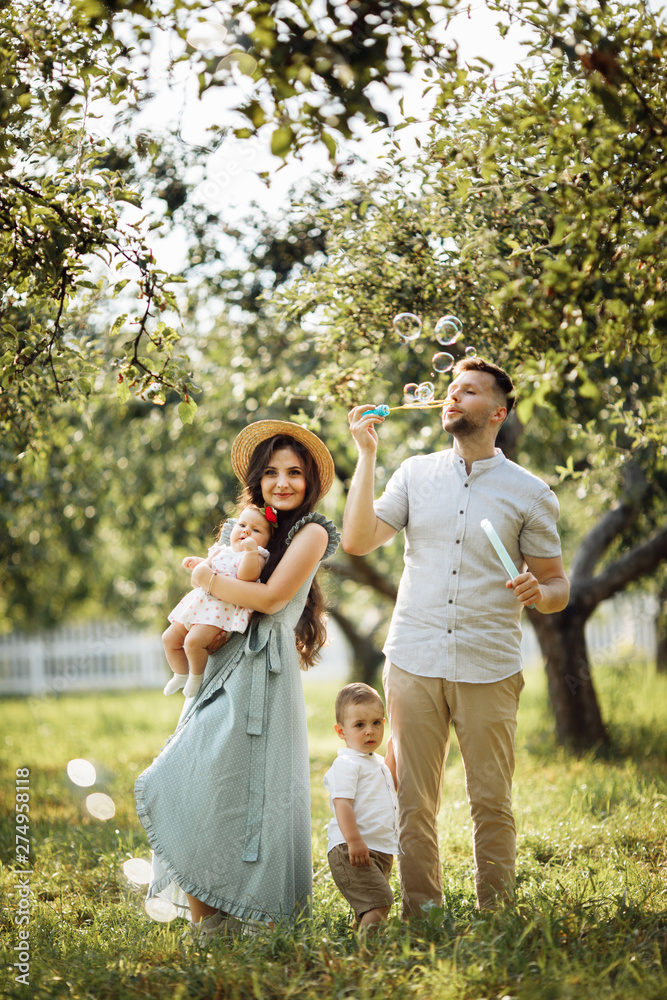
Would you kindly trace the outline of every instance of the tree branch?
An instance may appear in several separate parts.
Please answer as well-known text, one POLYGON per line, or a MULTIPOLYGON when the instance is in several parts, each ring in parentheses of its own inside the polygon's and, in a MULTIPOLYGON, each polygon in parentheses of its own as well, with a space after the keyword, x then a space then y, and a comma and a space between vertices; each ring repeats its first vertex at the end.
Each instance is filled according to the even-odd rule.
POLYGON ((327 569, 342 579, 347 579, 361 584, 370 586, 377 592, 395 602, 397 595, 397 589, 392 583, 374 569, 372 565, 366 561, 365 557, 346 554, 349 566, 338 562, 327 562, 327 569))
POLYGON ((662 561, 667 559, 667 526, 642 544, 637 546, 617 560, 592 580, 581 580, 576 587, 575 602, 582 606, 587 616, 602 602, 620 592, 630 583, 654 571, 662 561))
POLYGON ((595 567, 611 543, 635 518, 639 512, 644 497, 648 490, 648 483, 643 472, 635 462, 629 462, 625 469, 624 484, 621 498, 617 506, 608 511, 586 536, 580 544, 571 567, 570 576, 574 586, 580 581, 589 581, 595 567))
POLYGON ((369 637, 360 634, 354 623, 338 609, 334 608, 328 612, 337 623, 352 648, 357 674, 362 673, 365 679, 369 679, 373 677, 379 665, 384 658, 381 649, 377 647, 369 637))

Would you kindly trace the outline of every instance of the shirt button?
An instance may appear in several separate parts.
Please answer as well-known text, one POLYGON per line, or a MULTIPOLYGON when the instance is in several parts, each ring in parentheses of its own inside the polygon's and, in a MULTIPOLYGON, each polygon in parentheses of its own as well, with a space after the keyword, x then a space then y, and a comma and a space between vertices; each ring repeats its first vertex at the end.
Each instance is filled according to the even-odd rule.
POLYGON ((456 542, 456 544, 460 544, 460 539, 457 539, 456 542))
POLYGON ((466 483, 464 485, 465 488, 468 488, 468 485, 470 484, 466 483))
POLYGON ((448 629, 448 634, 451 634, 452 632, 452 630, 450 629, 448 629))
POLYGON ((458 513, 463 514, 464 514, 464 511, 463 510, 459 510, 461 511, 458 513))
POLYGON ((453 604, 453 600, 451 598, 448 602, 450 605, 453 604))
POLYGON ((457 573, 457 572, 455 569, 453 572, 453 575, 456 575, 457 573))

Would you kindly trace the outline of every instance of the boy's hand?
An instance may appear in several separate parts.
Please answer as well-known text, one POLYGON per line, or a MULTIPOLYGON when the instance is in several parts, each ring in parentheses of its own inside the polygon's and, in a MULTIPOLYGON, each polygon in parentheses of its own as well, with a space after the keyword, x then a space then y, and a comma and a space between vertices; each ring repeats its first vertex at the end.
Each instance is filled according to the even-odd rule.
POLYGON ((357 840, 351 840, 347 842, 349 857, 351 865, 355 867, 370 867, 371 863, 369 850, 363 840, 360 838, 357 840))
POLYGON ((254 552, 258 551, 258 547, 256 542, 252 537, 248 537, 243 540, 242 545, 243 549, 247 552, 254 552))

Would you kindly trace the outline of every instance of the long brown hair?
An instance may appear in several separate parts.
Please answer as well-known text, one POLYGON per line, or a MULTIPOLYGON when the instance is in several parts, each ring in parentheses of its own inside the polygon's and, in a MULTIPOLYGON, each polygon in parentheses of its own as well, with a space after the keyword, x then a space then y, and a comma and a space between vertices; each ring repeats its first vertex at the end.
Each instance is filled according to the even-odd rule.
MULTIPOLYGON (((320 494, 321 486, 319 472, 310 450, 289 435, 276 435, 258 444, 251 456, 246 476, 246 483, 238 501, 240 505, 253 504, 262 507, 265 503, 261 488, 261 480, 275 451, 288 448, 294 452, 302 462, 306 484, 306 493, 300 506, 293 511, 278 511, 278 522, 270 540, 270 554, 260 577, 260 582, 266 582, 286 552, 286 540, 290 530, 301 518, 313 511, 320 494)), ((325 603, 318 581, 314 577, 302 615, 295 629, 296 643, 302 669, 308 669, 318 661, 320 651, 327 641, 325 603)))

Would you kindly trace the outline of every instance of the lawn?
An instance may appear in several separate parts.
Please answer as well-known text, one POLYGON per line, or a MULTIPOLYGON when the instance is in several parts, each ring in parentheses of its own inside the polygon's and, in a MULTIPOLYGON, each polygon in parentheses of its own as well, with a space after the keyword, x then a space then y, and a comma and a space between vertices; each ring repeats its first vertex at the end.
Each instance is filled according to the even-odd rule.
POLYGON ((3 705, 1 829, 3 912, 3 991, 17 996, 91 998, 379 998, 588 1000, 664 1000, 667 995, 667 862, 665 843, 667 788, 667 679, 644 665, 619 665, 596 670, 595 679, 615 746, 605 757, 570 758, 555 746, 542 671, 529 671, 520 711, 515 799, 518 834, 518 887, 516 908, 484 916, 474 910, 469 817, 455 740, 448 764, 441 823, 446 905, 418 924, 402 924, 396 915, 373 940, 361 941, 351 929, 346 906, 331 883, 326 862, 327 803, 321 779, 337 748, 332 716, 335 685, 309 680, 305 687, 309 718, 313 799, 314 916, 300 925, 255 938, 216 939, 206 951, 182 939, 184 922, 156 923, 143 911, 143 892, 127 881, 121 866, 130 857, 149 857, 145 837, 134 812, 133 780, 157 752, 176 722, 178 700, 150 692, 5 700, 3 705), (77 788, 66 775, 66 764, 73 757, 93 762, 98 774, 94 788, 77 788), (84 802, 90 792, 104 792, 115 802, 115 817, 94 820, 84 802), (31 836, 29 872, 19 874, 16 838, 31 836), (14 981, 16 961, 29 954, 28 986, 14 981), (30 804, 29 824, 15 825, 15 801, 30 804))

